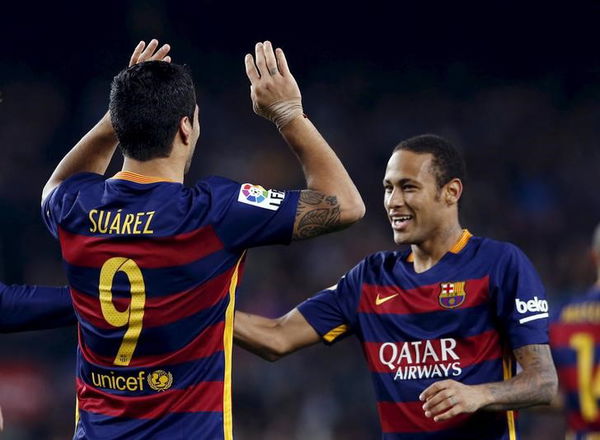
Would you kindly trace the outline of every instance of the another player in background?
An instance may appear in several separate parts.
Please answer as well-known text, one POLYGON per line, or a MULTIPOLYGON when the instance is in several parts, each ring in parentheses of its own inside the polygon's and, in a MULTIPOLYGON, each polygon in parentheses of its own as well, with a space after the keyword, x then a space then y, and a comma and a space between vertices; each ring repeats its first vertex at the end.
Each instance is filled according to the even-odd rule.
MULTIPOLYGON (((64 287, 52 287, 17 285, 6 285, 0 281, 0 333, 4 333, 46 329, 72 325, 76 323, 76 318, 74 314, 68 289, 64 287)), ((0 406, 0 432, 3 428, 3 420, 2 411, 0 406)))
POLYGON ((69 291, 67 287, 56 287, 21 285, 6 285, 0 281, 0 333, 6 333, 37 330, 48 329, 72 325, 76 324, 77 320, 73 310, 69 291))
POLYGON ((600 440, 600 224, 593 235, 592 252, 597 272, 597 281, 585 296, 575 299, 563 306, 550 326, 550 339, 563 395, 564 408, 566 412, 568 429, 567 440, 600 440))
POLYGON ((146 47, 142 42, 135 50, 129 66, 113 79, 108 113, 61 161, 43 190, 43 217, 52 234, 59 238, 79 327, 79 338, 76 386, 78 405, 75 439, 231 439, 231 349, 235 291, 240 278, 246 248, 308 238, 343 228, 360 219, 365 211, 360 195, 336 155, 303 113, 300 92, 281 50, 274 51, 270 42, 256 44, 255 58, 248 54, 245 60, 254 111, 273 121, 302 164, 308 189, 300 191, 275 191, 214 176, 200 181, 190 189, 181 184, 190 165, 200 130, 193 81, 186 67, 170 63, 169 47, 154 40, 146 47), (124 156, 123 170, 108 180, 103 175, 118 143, 124 156))
POLYGON ((515 425, 514 409, 550 402, 555 393, 557 380, 548 344, 547 325, 548 310, 543 287, 531 263, 516 246, 473 235, 459 224, 459 202, 463 190, 464 160, 452 145, 438 136, 424 135, 404 140, 395 149, 388 163, 383 182, 384 204, 397 245, 411 245, 407 251, 379 252, 368 257, 342 277, 337 285, 322 291, 279 319, 270 319, 241 312, 235 314, 234 337, 239 345, 271 361, 322 340, 329 345, 353 334, 360 340, 373 380, 383 437, 387 440, 456 439, 515 440, 518 436, 515 425), (516 375, 516 360, 522 368, 516 375))

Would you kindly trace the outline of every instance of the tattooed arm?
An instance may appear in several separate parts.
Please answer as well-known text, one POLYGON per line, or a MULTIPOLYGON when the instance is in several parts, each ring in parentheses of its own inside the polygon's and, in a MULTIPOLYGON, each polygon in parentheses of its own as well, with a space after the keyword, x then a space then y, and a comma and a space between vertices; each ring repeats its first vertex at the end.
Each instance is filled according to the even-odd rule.
POLYGON ((364 217, 365 208, 360 195, 353 182, 340 161, 327 143, 308 119, 301 117, 294 120, 282 129, 281 133, 297 155, 303 167, 308 189, 302 191, 298 204, 293 236, 294 240, 306 239, 345 228, 364 217))
POLYGON ((477 385, 465 385, 453 380, 446 380, 434 383, 421 394, 420 400, 424 402, 423 408, 427 417, 433 417, 435 422, 449 419, 459 414, 471 413, 481 409, 498 411, 515 409, 542 404, 549 404, 557 391, 557 376, 548 345, 527 345, 514 350, 514 355, 522 368, 521 372, 512 378, 504 381, 477 385))
POLYGON ((350 225, 350 222, 342 223, 340 206, 336 196, 327 196, 317 191, 309 190, 303 190, 300 195, 295 219, 293 239, 298 240, 305 239, 320 235, 340 229, 350 225))

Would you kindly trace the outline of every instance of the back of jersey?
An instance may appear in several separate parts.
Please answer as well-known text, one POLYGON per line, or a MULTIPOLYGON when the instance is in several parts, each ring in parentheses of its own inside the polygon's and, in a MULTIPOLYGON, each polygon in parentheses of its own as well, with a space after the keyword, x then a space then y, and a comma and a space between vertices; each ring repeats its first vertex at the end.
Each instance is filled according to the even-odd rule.
POLYGON ((600 438, 600 289, 596 289, 583 298, 571 302, 564 306, 557 318, 551 326, 550 331, 551 344, 559 378, 564 397, 569 433, 567 438, 577 440, 586 440, 600 438))
POLYGON ((44 214, 47 225, 59 238, 74 306, 79 322, 79 339, 77 372, 78 422, 75 439, 185 439, 196 438, 231 439, 231 352, 234 298, 246 248, 264 244, 290 242, 297 201, 295 194, 252 188, 264 198, 247 200, 248 187, 222 178, 209 178, 188 189, 181 184, 122 172, 109 181, 95 174, 81 174, 66 181, 44 202, 44 214))

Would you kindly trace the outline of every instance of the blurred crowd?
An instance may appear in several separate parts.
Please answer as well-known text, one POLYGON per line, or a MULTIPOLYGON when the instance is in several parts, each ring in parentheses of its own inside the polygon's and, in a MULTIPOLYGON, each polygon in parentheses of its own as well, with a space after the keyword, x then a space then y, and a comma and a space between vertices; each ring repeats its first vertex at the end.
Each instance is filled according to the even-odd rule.
MULTIPOLYGON (((447 137, 464 150, 468 168, 461 222, 473 233, 515 243, 525 251, 541 275, 553 307, 587 288, 595 276, 588 252, 592 230, 600 219, 600 194, 597 187, 600 147, 600 85, 575 87, 558 74, 523 80, 490 78, 460 63, 424 69, 409 67, 401 71, 384 71, 368 65, 328 62, 296 71, 307 113, 340 156, 367 202, 367 217, 346 231, 287 247, 251 249, 236 308, 277 317, 318 290, 336 283, 338 278, 369 253, 395 247, 383 208, 382 177, 387 160, 396 143, 415 134, 434 133, 447 137)), ((0 279, 7 283, 61 285, 65 283, 58 246, 43 227, 39 213, 40 190, 60 158, 106 110, 110 75, 83 77, 75 87, 20 65, 2 65, 0 119, 0 279)), ((379 437, 374 395, 359 345, 351 339, 332 347, 315 347, 271 364, 235 348, 233 377, 234 429, 237 440, 309 439, 314 440, 373 440, 379 437)), ((291 188, 303 185, 301 169, 273 127, 253 114, 239 56, 206 53, 202 61, 191 61, 199 96, 201 135, 187 183, 212 173, 273 188, 291 188), (229 72, 220 78, 220 68, 229 72)), ((61 329, 36 334, 4 335, 0 338, 0 400, 5 416, 4 438, 11 440, 70 439, 74 421, 74 373, 75 329, 61 329)), ((561 439, 562 421, 543 412, 522 414, 524 440, 561 439)), ((287 53, 291 68, 306 65, 305 54, 287 53)), ((120 158, 116 156, 110 174, 120 167, 120 158)))

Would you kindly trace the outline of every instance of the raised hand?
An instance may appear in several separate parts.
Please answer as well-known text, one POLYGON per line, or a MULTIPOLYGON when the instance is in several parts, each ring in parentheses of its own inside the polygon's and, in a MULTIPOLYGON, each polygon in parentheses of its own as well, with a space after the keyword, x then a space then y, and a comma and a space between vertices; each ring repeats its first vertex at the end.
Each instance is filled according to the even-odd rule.
POLYGON ((130 59, 129 66, 130 67, 136 64, 146 61, 158 61, 171 62, 171 58, 168 54, 170 50, 170 45, 165 44, 157 50, 159 43, 156 39, 152 39, 146 47, 145 41, 140 41, 136 47, 130 59))
POLYGON ((251 83, 251 96, 254 112, 274 122, 280 130, 292 120, 303 114, 300 89, 290 71, 283 51, 279 48, 274 51, 271 42, 267 41, 263 43, 257 43, 255 47, 255 59, 250 53, 245 56, 246 73, 251 83))

